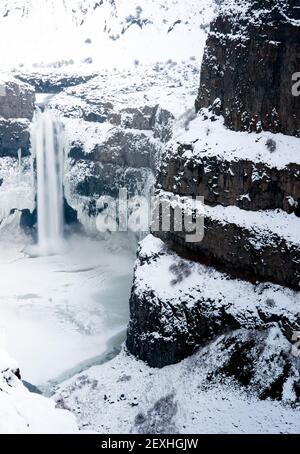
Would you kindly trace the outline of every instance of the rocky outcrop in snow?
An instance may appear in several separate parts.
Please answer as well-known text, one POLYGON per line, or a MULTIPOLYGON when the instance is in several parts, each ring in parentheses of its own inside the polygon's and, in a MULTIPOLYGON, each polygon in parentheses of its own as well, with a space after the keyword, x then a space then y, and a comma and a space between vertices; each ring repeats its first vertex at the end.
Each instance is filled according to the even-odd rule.
POLYGON ((212 24, 207 43, 202 67, 200 88, 196 103, 197 110, 211 106, 218 100, 216 111, 224 115, 226 125, 233 130, 255 131, 267 130, 300 136, 300 97, 292 94, 293 74, 299 71, 299 37, 300 17, 298 0, 266 0, 262 1, 244 0, 236 1, 228 0, 223 3, 221 12, 212 24))
POLYGON ((18 157, 19 149, 23 155, 28 155, 30 146, 30 137, 29 128, 30 122, 33 116, 35 99, 34 89, 30 86, 15 79, 9 76, 4 75, 0 76, 0 157, 7 156, 18 157))
POLYGON ((78 74, 74 74, 74 71, 68 72, 66 69, 67 65, 66 63, 66 67, 55 72, 54 68, 49 74, 49 71, 41 69, 35 71, 31 71, 23 72, 19 70, 14 71, 14 76, 18 79, 30 85, 34 88, 36 92, 40 93, 51 94, 55 94, 61 92, 63 89, 81 84, 86 82, 92 78, 96 76, 96 72, 92 72, 85 70, 78 74))
POLYGON ((30 122, 25 119, 6 119, 0 118, 0 157, 8 156, 9 157, 18 158, 18 153, 21 153, 22 156, 28 156, 30 153, 30 122))
POLYGON ((0 352, 0 434, 46 434, 55 433, 59 434, 74 433, 78 433, 78 429, 76 423, 75 418, 71 413, 64 410, 57 409, 54 402, 39 395, 29 392, 22 383, 19 369, 15 362, 2 350, 0 352))
POLYGON ((184 227, 181 231, 177 231, 174 216, 178 209, 187 210, 190 199, 161 191, 157 193, 157 202, 158 202, 170 207, 171 226, 169 231, 160 230, 154 233, 180 254, 189 258, 212 265, 233 275, 252 281, 269 281, 300 290, 300 274, 299 270, 300 256, 300 243, 299 239, 300 219, 293 214, 288 214, 280 210, 264 210, 253 212, 230 206, 224 207, 218 204, 214 207, 206 206, 203 213, 203 204, 189 208, 199 220, 204 215, 204 236, 202 241, 186 242, 187 231, 184 227))
MULTIPOLYGON (((79 219, 89 231, 96 231, 96 217, 103 212, 103 203, 118 197, 120 188, 126 188, 131 199, 143 195, 148 196, 153 185, 163 145, 171 138, 175 122, 179 120, 182 109, 187 109, 192 105, 198 76, 198 69, 193 61, 182 64, 170 61, 168 63, 145 67, 137 65, 134 70, 115 72, 104 71, 86 83, 66 89, 51 99, 47 107, 54 110, 62 117, 68 142, 67 172, 65 176, 65 188, 67 201, 71 207, 77 211, 79 219)), ((134 205, 138 205, 139 200, 135 199, 134 205)))
POLYGON ((298 154, 299 140, 294 137, 288 137, 282 134, 274 134, 264 131, 260 133, 233 132, 223 126, 223 117, 218 118, 206 110, 203 116, 199 116, 188 125, 188 131, 178 132, 175 139, 163 150, 162 163, 158 177, 157 187, 166 191, 187 196, 204 196, 206 204, 213 206, 220 205, 226 206, 233 205, 245 210, 255 211, 281 209, 289 213, 295 212, 298 216, 300 212, 300 158, 298 154))
POLYGON ((34 111, 34 106, 35 98, 34 89, 29 85, 19 81, 10 76, 0 75, 0 116, 5 119, 18 118, 22 118, 30 120, 32 119, 34 111))
POLYGON ((29 160, 30 150, 30 122, 33 116, 35 99, 35 93, 32 87, 8 75, 0 75, 0 208, 0 222, 15 210, 19 210, 28 209, 33 210, 34 204, 34 197, 32 189, 30 164, 29 160))
POLYGON ((127 342, 129 351, 152 366, 161 367, 181 360, 212 339, 217 350, 208 350, 204 361, 214 362, 215 371, 208 378, 213 382, 217 375, 227 377, 250 389, 264 399, 269 397, 284 400, 286 395, 292 395, 291 402, 299 401, 299 360, 291 354, 293 333, 299 331, 299 259, 299 241, 300 163, 298 138, 299 120, 296 97, 291 94, 292 79, 291 70, 296 70, 298 21, 296 2, 262 1, 225 1, 220 14, 213 24, 208 40, 202 67, 201 84, 196 106, 200 111, 196 118, 177 126, 172 140, 163 151, 156 188, 159 201, 168 201, 171 208, 171 229, 152 231, 157 238, 149 237, 141 243, 136 264, 130 305, 131 313, 127 342), (181 231, 173 224, 174 211, 186 209, 195 216, 203 216, 202 204, 192 204, 189 197, 204 196, 204 239, 193 244, 186 241, 186 231, 181 231), (267 378, 265 384, 260 374, 262 370, 267 378), (269 377, 271 357, 273 372, 269 377))
MULTIPOLYGON (((155 367, 161 367, 181 360, 206 343, 208 339, 213 339, 224 333, 239 329, 264 330, 271 326, 278 326, 284 334, 286 343, 289 338, 290 361, 294 362, 297 370, 297 361, 292 359, 292 346, 290 342, 293 332, 299 329, 300 319, 298 305, 298 293, 275 285, 259 283, 253 284, 240 280, 230 278, 228 274, 221 273, 212 268, 181 258, 167 247, 162 241, 150 235, 140 245, 135 270, 133 287, 130 303, 131 317, 128 331, 127 346, 132 353, 155 367)), ((248 354, 241 349, 240 354, 248 354)), ((236 367, 240 359, 236 358, 236 367)))

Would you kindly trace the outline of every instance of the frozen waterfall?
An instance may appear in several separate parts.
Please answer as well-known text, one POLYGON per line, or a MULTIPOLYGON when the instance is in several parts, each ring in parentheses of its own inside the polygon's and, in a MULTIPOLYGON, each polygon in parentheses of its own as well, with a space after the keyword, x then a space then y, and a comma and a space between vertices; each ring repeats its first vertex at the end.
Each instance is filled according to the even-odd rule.
POLYGON ((37 217, 38 221, 38 254, 43 255, 55 254, 61 251, 63 239, 63 185, 64 163, 64 132, 62 124, 57 116, 55 116, 49 109, 42 112, 37 110, 31 132, 32 154, 33 160, 36 164, 37 217))

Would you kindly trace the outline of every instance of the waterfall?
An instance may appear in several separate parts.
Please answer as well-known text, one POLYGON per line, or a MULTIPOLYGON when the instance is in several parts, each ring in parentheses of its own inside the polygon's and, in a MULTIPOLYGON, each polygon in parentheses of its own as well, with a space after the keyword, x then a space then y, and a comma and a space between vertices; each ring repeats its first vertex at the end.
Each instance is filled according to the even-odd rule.
POLYGON ((38 234, 38 253, 41 255, 47 255, 59 253, 61 249, 63 240, 63 197, 64 151, 64 133, 62 124, 57 116, 47 109, 43 112, 39 111, 36 112, 31 132, 32 153, 33 161, 35 160, 36 176, 37 206, 38 234))

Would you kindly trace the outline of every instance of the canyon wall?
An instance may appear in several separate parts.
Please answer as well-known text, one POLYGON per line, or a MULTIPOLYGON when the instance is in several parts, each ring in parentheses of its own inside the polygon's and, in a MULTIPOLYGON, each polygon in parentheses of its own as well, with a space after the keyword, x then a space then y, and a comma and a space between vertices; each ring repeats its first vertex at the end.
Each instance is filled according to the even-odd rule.
MULTIPOLYGON (((239 329, 254 330, 258 338, 272 326, 277 326, 291 350, 275 361, 278 367, 283 357, 292 363, 271 379, 272 398, 282 398, 284 385, 289 379, 291 368, 298 369, 296 355, 292 354, 293 335, 299 328, 300 252, 300 228, 299 207, 300 199, 299 106, 300 98, 292 97, 292 73, 296 71, 299 60, 299 8, 294 1, 237 2, 225 1, 212 25, 208 38, 202 67, 200 88, 196 101, 197 117, 175 133, 175 137, 164 149, 156 185, 157 202, 170 202, 171 231, 155 230, 142 244, 138 252, 130 304, 131 312, 127 341, 129 351, 156 368, 180 361, 223 333, 234 333, 235 340, 229 344, 235 354, 230 367, 233 375, 255 373, 257 367, 267 367, 267 363, 258 365, 254 359, 251 367, 245 365, 244 356, 250 354, 251 344, 242 346, 239 329), (186 242, 186 230, 178 231, 172 223, 176 209, 189 205, 191 197, 204 196, 204 239, 197 242, 186 242)), ((292 387, 295 399, 299 399, 299 376, 292 387)), ((194 205, 193 216, 201 215, 203 207, 194 205)), ((274 344, 274 349, 281 349, 279 338, 274 344)))
POLYGON ((22 156, 29 155, 30 139, 29 126, 32 119, 34 111, 35 95, 34 89, 29 85, 11 77, 3 77, 0 81, 0 156, 18 157, 18 150, 22 150, 22 156))
POLYGON ((229 7, 233 2, 225 2, 223 11, 212 24, 203 60, 199 93, 196 102, 196 109, 212 106, 218 101, 217 111, 224 116, 226 126, 236 131, 255 131, 268 130, 300 137, 300 102, 299 97, 293 95, 292 88, 295 83, 292 79, 294 74, 299 72, 300 56, 299 28, 300 20, 300 11, 298 1, 265 0, 237 2, 235 7, 229 7))

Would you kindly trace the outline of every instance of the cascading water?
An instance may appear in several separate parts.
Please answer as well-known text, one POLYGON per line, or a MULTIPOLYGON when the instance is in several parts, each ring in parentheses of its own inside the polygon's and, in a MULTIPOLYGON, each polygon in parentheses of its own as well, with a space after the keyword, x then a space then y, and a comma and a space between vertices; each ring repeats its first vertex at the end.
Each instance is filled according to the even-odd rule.
POLYGON ((63 185, 64 163, 64 132, 62 124, 57 116, 47 109, 43 112, 39 111, 36 112, 31 132, 32 156, 36 163, 36 180, 37 202, 38 234, 38 255, 47 255, 59 253, 62 247, 63 239, 63 185))

